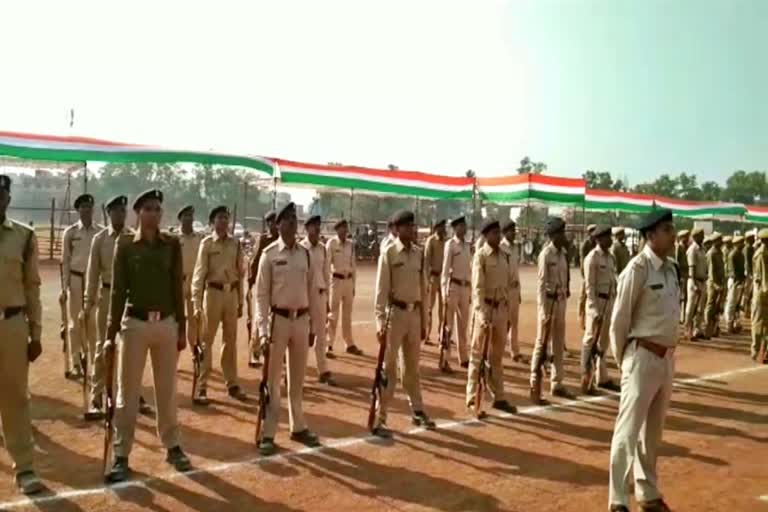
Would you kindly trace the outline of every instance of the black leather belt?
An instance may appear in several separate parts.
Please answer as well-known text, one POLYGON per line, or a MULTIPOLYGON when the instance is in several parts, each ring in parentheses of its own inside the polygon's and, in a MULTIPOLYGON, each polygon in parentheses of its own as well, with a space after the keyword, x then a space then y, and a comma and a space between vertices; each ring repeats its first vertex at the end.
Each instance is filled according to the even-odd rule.
POLYGON ((236 281, 232 283, 226 283, 210 282, 206 285, 211 288, 226 292, 234 290, 238 286, 236 281))
POLYGON ((24 310, 24 306, 12 306, 14 307, 0 308, 0 320, 8 319, 13 317, 20 313, 24 310))
POLYGON ((333 277, 339 279, 343 279, 341 280, 347 279, 352 277, 352 275, 351 273, 347 274, 337 273, 332 273, 333 277))
POLYGON ((442 274, 441 273, 440 271, 432 271, 431 270, 430 275, 434 277, 438 277, 442 274))
POLYGON ((70 273, 81 278, 84 278, 84 272, 74 271, 76 270, 70 270, 70 273))
POLYGON ((102 287, 105 289, 111 289, 111 284, 109 283, 102 283, 102 287))
POLYGON ((610 298, 610 295, 605 293, 598 293, 598 298, 602 299, 606 299, 606 300, 610 298))
POLYGON ((152 322, 159 321, 171 316, 171 313, 168 313, 160 311, 153 311, 140 309, 132 307, 129 307, 126 312, 127 316, 140 320, 147 322, 147 321, 152 322))
POLYGON ((651 352, 660 358, 664 358, 669 351, 673 350, 672 348, 663 346, 645 339, 636 339, 638 346, 642 347, 651 352))
POLYGON ((309 309, 307 308, 303 308, 294 310, 281 308, 272 307, 271 310, 274 313, 280 316, 290 319, 296 319, 301 317, 308 313, 309 309))
POLYGON ((466 287, 470 285, 470 281, 467 281, 455 278, 451 278, 450 281, 451 283, 456 284, 460 286, 466 287))
POLYGON ((546 297, 552 299, 558 299, 558 294, 554 292, 546 292, 546 297))
POLYGON ((319 288, 321 289, 318 289, 318 293, 320 294, 324 294, 326 291, 327 290, 323 288, 319 288))
POLYGON ((500 306, 506 302, 504 301, 498 301, 490 299, 485 299, 484 302, 485 304, 494 308, 496 308, 500 306))
POLYGON ((420 301, 409 303, 395 299, 391 299, 391 304, 399 308, 406 311, 413 311, 420 307, 421 305, 420 301))

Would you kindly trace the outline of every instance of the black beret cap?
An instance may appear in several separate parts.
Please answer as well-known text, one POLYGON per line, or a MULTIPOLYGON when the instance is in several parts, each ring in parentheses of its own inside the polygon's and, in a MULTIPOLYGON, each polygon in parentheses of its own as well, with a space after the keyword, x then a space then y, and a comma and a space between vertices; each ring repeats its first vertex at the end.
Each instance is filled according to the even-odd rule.
POLYGON ((413 223, 415 219, 415 216, 413 212, 406 210, 401 210, 397 212, 392 216, 392 221, 393 225, 398 226, 403 225, 409 223, 413 223))
POLYGON ((310 217, 305 221, 304 226, 308 226, 312 224, 320 224, 321 222, 321 216, 319 215, 314 215, 310 217))
POLYGON ((5 175, 0 175, 0 189, 5 190, 10 193, 11 185, 11 180, 9 176, 5 175))
POLYGON ((592 234, 593 236, 597 238, 607 234, 612 234, 612 230, 611 226, 606 224, 606 225, 601 224, 596 226, 592 234))
POLYGON ((210 211, 209 216, 209 223, 213 223, 214 219, 218 213, 226 213, 228 216, 230 213, 228 207, 223 205, 220 205, 215 207, 210 211))
POLYGON ((466 220, 465 216, 462 215, 453 219, 450 223, 452 227, 454 227, 459 224, 466 224, 466 220))
POLYGON ((673 212, 669 209, 660 209, 652 212, 643 217, 637 225, 637 229, 643 234, 656 226, 662 222, 668 221, 672 221, 673 217, 673 212))
POLYGON ((506 231, 511 230, 516 228, 516 224, 513 220, 509 219, 502 227, 502 231, 506 231))
POLYGON ((177 211, 177 219, 181 219, 179 218, 184 214, 188 212, 194 213, 195 210, 193 205, 186 205, 177 211))
POLYGON ((266 221, 274 221, 276 217, 277 213, 275 210, 270 210, 265 214, 264 219, 266 221))
POLYGON ((292 202, 290 202, 277 211, 276 217, 276 221, 279 222, 285 217, 291 214, 295 214, 295 204, 292 202))
POLYGON ((435 230, 436 229, 442 226, 445 226, 446 224, 446 219, 440 219, 442 220, 438 220, 434 225, 435 230))
POLYGON ((108 200, 105 204, 105 206, 108 211, 114 207, 123 206, 123 207, 127 206, 128 198, 124 195, 118 195, 108 200))
POLYGON ((74 204, 74 208, 76 209, 80 207, 83 203, 89 203, 92 207, 95 201, 92 195, 90 194, 84 193, 86 194, 82 194, 75 199, 74 204))
POLYGON ((133 210, 138 211, 146 200, 150 200, 154 199, 159 201, 161 204, 163 201, 163 193, 158 189, 149 189, 139 194, 135 199, 133 203, 133 210))
POLYGON ((481 226, 480 232, 484 235, 489 231, 492 229, 496 228, 500 228, 500 224, 498 220, 492 219, 490 218, 485 220, 481 226))
POLYGON ((564 230, 566 225, 565 221, 561 218, 557 217, 550 217, 546 222, 545 226, 545 230, 547 235, 552 235, 564 230))
POLYGON ((341 219, 334 224, 334 229, 337 229, 341 227, 342 226, 348 225, 348 221, 345 219, 341 219))

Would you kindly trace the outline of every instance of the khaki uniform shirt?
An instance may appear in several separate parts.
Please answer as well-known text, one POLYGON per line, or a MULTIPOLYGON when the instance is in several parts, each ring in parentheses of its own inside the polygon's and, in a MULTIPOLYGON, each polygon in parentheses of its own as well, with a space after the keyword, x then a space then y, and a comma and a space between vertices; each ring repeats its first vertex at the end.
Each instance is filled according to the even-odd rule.
POLYGON ((678 242, 675 246, 675 258, 677 262, 681 281, 687 279, 689 276, 689 267, 686 247, 682 243, 678 242))
POLYGON ((203 235, 195 232, 189 234, 185 234, 180 231, 178 237, 181 245, 183 266, 184 288, 186 298, 191 298, 191 287, 192 277, 199 252, 199 248, 203 239, 203 235))
POLYGON ((40 294, 40 287, 41 283, 38 266, 38 249, 36 236, 30 228, 7 218, 0 226, 0 296, 0 308, 19 307, 25 307, 27 320, 30 332, 29 337, 34 340, 41 340, 41 318, 42 312, 40 294))
POLYGON ((444 257, 445 240, 440 239, 437 234, 432 234, 427 238, 425 246, 425 261, 429 277, 438 276, 441 274, 444 257))
POLYGON ((581 244, 579 253, 580 257, 579 261, 580 263, 580 269, 582 277, 584 276, 584 263, 587 256, 596 245, 592 238, 588 236, 581 244))
POLYGON ((380 254, 383 254, 389 246, 390 245, 397 239, 397 237, 391 234, 387 234, 387 236, 383 239, 382 240, 380 246, 380 254))
POLYGON ((723 260, 722 251, 712 247, 707 254, 707 262, 709 279, 714 284, 720 286, 724 286, 725 282, 725 269, 723 260))
POLYGON ((467 282, 471 281, 471 262, 470 245, 468 242, 459 240, 455 235, 447 241, 444 248, 444 257, 441 281, 444 293, 447 294, 448 287, 452 278, 467 282))
POLYGON ((761 244, 756 250, 754 254, 753 265, 753 284, 756 288, 755 292, 766 294, 768 293, 768 258, 766 258, 765 247, 761 244))
POLYGON ((513 289, 518 288, 520 284, 519 275, 519 251, 517 246, 512 244, 504 237, 502 237, 500 244, 501 249, 505 251, 509 256, 509 261, 511 276, 511 285, 513 289))
POLYGON ((610 252, 613 257, 615 261, 615 266, 617 274, 621 273, 629 262, 630 258, 629 250, 624 243, 615 240, 610 248, 610 252))
POLYGON ((701 247, 696 242, 692 242, 687 251, 687 256, 689 273, 689 277, 697 281, 705 281, 708 275, 707 264, 707 259, 701 247))
POLYGON ((154 241, 143 239, 140 229, 133 233, 124 233, 118 238, 114 257, 108 334, 112 336, 119 331, 123 315, 128 306, 144 312, 159 312, 166 315, 174 315, 181 334, 185 331, 185 306, 183 296, 182 260, 180 243, 175 236, 161 232, 154 241))
POLYGON ((556 292, 558 301, 566 298, 568 294, 569 278, 569 271, 566 254, 566 247, 559 251, 552 242, 548 242, 539 254, 538 265, 538 284, 537 299, 539 305, 547 304, 548 300, 552 299, 556 292))
MULTIPOLYGON (((259 262, 256 283, 256 319, 259 331, 263 336, 270 332, 269 327, 270 315, 272 307, 294 310, 309 308, 312 295, 310 291, 313 282, 309 252, 297 241, 292 248, 288 247, 280 237, 276 242, 269 245, 263 252, 259 262)), ((312 324, 309 332, 314 333, 312 324)))
POLYGON ((510 262, 511 257, 508 252, 500 247, 495 250, 486 243, 475 253, 472 264, 472 299, 475 310, 479 313, 481 322, 490 323, 492 314, 494 310, 493 306, 487 302, 509 303, 509 294, 514 282, 510 262))
POLYGON ((124 227, 121 231, 117 231, 111 226, 98 232, 94 237, 91 246, 89 259, 87 269, 87 274, 85 294, 85 308, 88 309, 94 306, 99 300, 99 288, 103 285, 107 285, 111 287, 112 281, 113 262, 116 242, 119 237, 122 233, 133 234, 133 232, 130 228, 124 227))
POLYGON ((273 236, 269 233, 264 233, 259 236, 256 246, 257 248, 249 264, 248 277, 248 282, 249 288, 254 286, 257 276, 260 259, 264 249, 279 239, 278 235, 273 236))
POLYGON ((613 256, 607 251, 603 251, 598 244, 588 255, 585 261, 585 279, 586 301, 586 310, 592 317, 599 317, 603 312, 606 302, 615 297, 616 283, 616 270, 613 256))
POLYGON ((63 238, 62 267, 65 284, 68 289, 70 278, 70 272, 75 271, 84 275, 87 269, 89 255, 93 238, 102 228, 94 223, 88 228, 84 227, 81 220, 67 228, 64 233, 63 238))
POLYGON ((427 325, 427 295, 426 274, 423 262, 423 249, 419 246, 413 243, 408 250, 400 240, 396 239, 379 258, 376 286, 374 310, 376 319, 377 331, 383 330, 387 315, 387 308, 391 299, 407 303, 421 302, 422 327, 427 325))
POLYGON ((328 290, 330 281, 330 264, 326 248, 319 239, 317 244, 313 245, 308 238, 304 238, 300 243, 303 247, 307 249, 310 255, 310 261, 311 271, 313 278, 313 285, 315 289, 322 290, 328 290))
POLYGON ((230 286, 237 289, 239 305, 242 305, 243 299, 242 272, 243 265, 242 254, 239 241, 227 234, 223 238, 214 232, 213 234, 205 237, 200 244, 199 254, 195 265, 192 280, 192 297, 196 311, 201 311, 203 304, 203 294, 208 283, 216 283, 230 286))
POLYGON ((751 276, 753 272, 753 260, 755 249, 753 245, 746 244, 742 251, 744 259, 745 265, 745 272, 746 276, 751 276))
POLYGON ((661 259, 646 245, 642 251, 619 277, 617 295, 612 316, 610 330, 611 349, 620 367, 627 344, 632 339, 643 338, 666 347, 675 347, 678 341, 680 304, 679 295, 679 285, 674 264, 671 259, 666 261, 661 259))
POLYGON ((745 263, 743 251, 735 247, 734 247, 728 255, 728 270, 729 268, 728 277, 732 278, 737 282, 743 282, 746 276, 745 269, 745 263))
POLYGON ((326 247, 330 261, 331 274, 337 274, 352 275, 353 286, 356 280, 356 270, 354 246, 352 241, 348 238, 343 244, 337 235, 328 240, 326 247))

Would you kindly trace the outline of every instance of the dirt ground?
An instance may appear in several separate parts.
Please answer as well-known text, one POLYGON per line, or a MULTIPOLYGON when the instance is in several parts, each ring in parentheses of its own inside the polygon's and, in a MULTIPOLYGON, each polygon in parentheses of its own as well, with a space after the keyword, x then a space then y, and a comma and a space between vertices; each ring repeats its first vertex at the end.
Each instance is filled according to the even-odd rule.
MULTIPOLYGON (((517 416, 493 415, 481 423, 468 419, 463 406, 466 373, 445 376, 436 371, 437 347, 424 347, 421 364, 422 385, 427 409, 441 427, 432 433, 412 428, 404 395, 399 389, 389 424, 398 434, 393 442, 373 441, 365 431, 375 350, 372 311, 374 268, 366 265, 360 272, 353 330, 364 357, 342 355, 330 364, 341 387, 329 388, 318 384, 311 355, 304 397, 309 426, 319 434, 325 446, 311 451, 288 440, 286 404, 277 439, 282 455, 265 460, 257 455, 253 441, 255 400, 261 370, 247 369, 244 325, 240 332, 241 378, 252 399, 246 405, 227 399, 217 364, 208 394, 214 401, 208 409, 193 408, 190 399, 191 355, 184 351, 178 365, 180 417, 184 446, 196 469, 181 476, 168 467, 151 418, 140 418, 131 462, 135 479, 123 485, 106 487, 101 483, 102 424, 82 421, 80 384, 64 380, 59 334, 58 268, 43 266, 44 355, 31 369, 32 411, 38 449, 36 465, 50 490, 32 501, 18 495, 11 482, 11 464, 4 450, 0 450, 0 510, 101 511, 182 511, 263 510, 283 512, 307 510, 578 511, 606 510, 609 450, 618 397, 613 394, 533 408, 527 401, 528 369, 507 359, 505 375, 510 400, 523 409, 517 416)), ((768 366, 757 366, 748 357, 748 337, 742 334, 696 344, 684 343, 677 352, 677 384, 668 420, 659 466, 662 490, 675 511, 768 511, 768 366)), ((535 270, 529 266, 522 271, 523 297, 520 332, 523 349, 529 355, 535 331, 535 270)), ((576 355, 582 333, 576 322, 576 297, 569 302, 567 346, 576 355)), ((578 358, 568 358, 566 382, 575 393, 578 385, 578 358)), ((151 399, 151 371, 145 371, 145 395, 151 399)), ((337 339, 336 352, 344 345, 337 339)))

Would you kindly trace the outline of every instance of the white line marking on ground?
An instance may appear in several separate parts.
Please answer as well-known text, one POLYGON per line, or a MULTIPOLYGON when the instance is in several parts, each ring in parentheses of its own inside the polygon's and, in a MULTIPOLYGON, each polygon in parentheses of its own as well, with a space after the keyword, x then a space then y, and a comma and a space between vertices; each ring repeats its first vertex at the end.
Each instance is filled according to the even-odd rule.
POLYGON ((757 499, 763 501, 768 502, 768 495, 763 495, 765 496, 761 496, 757 499))
MULTIPOLYGON (((333 440, 320 447, 302 449, 269 457, 259 456, 244 460, 214 464, 194 469, 186 473, 171 472, 156 476, 152 476, 120 483, 89 488, 64 490, 51 495, 0 502, 0 510, 53 503, 59 501, 109 493, 115 491, 133 487, 148 488, 150 482, 162 480, 170 481, 206 473, 221 473, 235 470, 255 464, 285 460, 321 452, 327 449, 341 449, 366 443, 373 444, 382 444, 380 438, 370 435, 363 437, 341 438, 333 440)), ((509 418, 518 415, 537 415, 564 408, 577 408, 587 404, 609 400, 619 395, 615 393, 541 406, 522 407, 516 415, 506 413, 494 414, 495 417, 509 418)), ((681 384, 693 384, 768 369, 768 366, 752 366, 693 378, 675 380, 675 388, 681 384)), ((438 422, 438 429, 457 429, 472 424, 483 423, 479 420, 470 419, 438 422)), ((407 436, 422 433, 427 430, 421 426, 406 432, 407 436)), ((768 496, 761 496, 760 500, 768 501, 768 496)))

